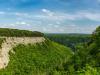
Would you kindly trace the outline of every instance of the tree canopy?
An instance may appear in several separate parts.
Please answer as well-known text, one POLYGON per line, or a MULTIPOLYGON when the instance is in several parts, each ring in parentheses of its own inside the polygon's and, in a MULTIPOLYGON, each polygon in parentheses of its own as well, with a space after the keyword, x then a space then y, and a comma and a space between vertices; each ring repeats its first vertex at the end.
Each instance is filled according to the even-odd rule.
POLYGON ((0 28, 0 36, 13 37, 40 37, 44 35, 43 33, 36 31, 32 31, 24 30, 14 29, 4 28, 0 28))

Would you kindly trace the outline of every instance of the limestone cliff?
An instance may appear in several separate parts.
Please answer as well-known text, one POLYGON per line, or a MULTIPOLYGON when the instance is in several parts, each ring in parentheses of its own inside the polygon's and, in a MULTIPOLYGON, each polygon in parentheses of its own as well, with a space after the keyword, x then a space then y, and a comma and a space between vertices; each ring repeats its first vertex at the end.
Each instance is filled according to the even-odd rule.
POLYGON ((0 69, 1 69, 5 68, 8 64, 10 60, 9 59, 9 51, 12 51, 14 54, 14 50, 13 52, 12 48, 19 44, 33 44, 43 42, 45 41, 45 38, 43 37, 2 37, 0 38, 5 38, 5 39, 1 45, 0 52, 0 69))

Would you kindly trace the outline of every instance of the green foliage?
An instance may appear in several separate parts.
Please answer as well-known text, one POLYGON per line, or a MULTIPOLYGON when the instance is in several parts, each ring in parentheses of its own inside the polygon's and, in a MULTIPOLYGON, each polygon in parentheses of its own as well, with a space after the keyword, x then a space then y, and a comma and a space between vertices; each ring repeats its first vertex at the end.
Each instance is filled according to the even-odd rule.
POLYGON ((0 49, 2 44, 5 40, 5 38, 0 38, 0 49))
POLYGON ((52 40, 51 42, 49 39, 44 42, 39 44, 38 43, 34 45, 28 44, 30 45, 19 45, 13 49, 15 52, 15 54, 14 54, 10 52, 10 61, 8 66, 7 67, 7 68, 0 70, 0 75, 100 75, 100 40, 100 25, 93 33, 91 37, 91 35, 75 34, 47 34, 44 36, 52 40), (70 47, 75 50, 74 51, 73 53, 70 48, 67 48, 70 47), (55 42, 59 42, 57 43, 63 44, 63 45, 60 45, 56 43, 55 42), (53 41, 56 41, 54 42, 52 42, 53 41), (68 47, 66 47, 67 45, 68 47))
POLYGON ((43 36, 43 33, 37 32, 38 31, 31 32, 33 31, 24 30, 12 29, 4 28, 0 28, 0 36, 13 37, 39 37, 43 36))
POLYGON ((90 40, 91 35, 87 34, 45 34, 45 37, 49 38, 51 40, 64 45, 73 49, 74 50, 75 50, 75 46, 80 43, 85 43, 90 41, 91 39, 90 40))
POLYGON ((15 53, 16 54, 14 54, 10 52, 10 61, 8 66, 4 69, 0 70, 0 75, 63 75, 65 71, 63 69, 63 64, 67 62, 68 62, 68 61, 72 55, 72 53, 70 49, 64 46, 63 46, 51 41, 47 41, 39 44, 38 43, 34 45, 31 44, 27 45, 23 45, 21 44, 16 47, 13 49, 15 53))
POLYGON ((100 26, 93 32, 92 36, 93 40, 100 43, 100 26))
POLYGON ((91 43, 87 44, 89 43, 82 44, 78 44, 76 47, 75 52, 71 59, 70 60, 70 61, 65 64, 64 65, 65 71, 66 69, 69 73, 69 75, 74 75, 72 74, 77 75, 100 75, 100 59, 99 61, 100 57, 100 40, 99 42, 100 38, 100 27, 96 28, 98 29, 93 33, 91 40, 92 39, 91 43))
POLYGON ((91 55, 91 60, 90 58, 91 61, 96 60, 93 62, 97 62, 92 65, 99 67, 100 67, 100 59, 99 61, 100 55, 100 25, 95 31, 92 36, 93 41, 89 46, 88 48, 90 52, 89 54, 91 55))
MULTIPOLYGON (((95 51, 100 52, 99 48, 100 50, 100 26, 93 32, 92 36, 93 42, 94 45, 95 43, 95 47, 93 45, 93 47, 98 49, 98 50, 95 51)), ((91 46, 91 45, 90 44, 90 46, 91 46)))

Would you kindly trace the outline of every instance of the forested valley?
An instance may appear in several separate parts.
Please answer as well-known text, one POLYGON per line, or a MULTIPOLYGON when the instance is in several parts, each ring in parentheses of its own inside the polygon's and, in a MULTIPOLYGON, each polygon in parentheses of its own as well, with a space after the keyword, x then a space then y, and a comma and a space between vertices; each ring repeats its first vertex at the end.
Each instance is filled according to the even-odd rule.
MULTIPOLYGON (((14 53, 13 54, 11 50, 9 53, 10 57, 9 56, 10 60, 8 66, 5 68, 0 70, 0 75, 100 75, 100 39, 100 26, 91 34, 43 34, 39 32, 41 34, 38 34, 46 39, 45 41, 41 43, 31 44, 26 45, 24 44, 20 44, 13 48, 14 53)), ((12 29, 1 29, 0 31, 4 33, 0 34, 1 36, 12 37, 21 37, 21 35, 19 35, 20 31, 13 30, 14 32, 18 32, 18 34, 12 32, 11 33, 12 29), (10 31, 10 36, 8 33, 9 33, 9 32, 10 31), (12 34, 14 35, 11 35, 12 34)), ((33 33, 31 32, 25 31, 25 33, 23 31, 22 37, 24 36, 30 37, 34 36, 38 37, 37 35, 31 34, 30 35, 26 34, 27 33, 33 33)), ((1 41, 2 42, 3 42, 2 38, 1 41)), ((36 32, 35 34, 37 34, 36 32)))

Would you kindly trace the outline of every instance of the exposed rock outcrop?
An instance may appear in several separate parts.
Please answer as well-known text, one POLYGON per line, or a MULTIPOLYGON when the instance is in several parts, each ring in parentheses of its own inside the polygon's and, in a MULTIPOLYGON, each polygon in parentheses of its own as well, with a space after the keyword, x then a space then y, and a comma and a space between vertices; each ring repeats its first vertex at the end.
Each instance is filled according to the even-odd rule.
MULTIPOLYGON (((9 59, 9 51, 13 49, 12 48, 19 44, 33 44, 43 42, 45 41, 45 38, 43 37, 0 37, 2 38, 6 38, 2 44, 1 46, 0 53, 0 69, 1 69, 5 68, 8 64, 10 60, 9 59)), ((14 53, 13 50, 12 52, 14 53)))

